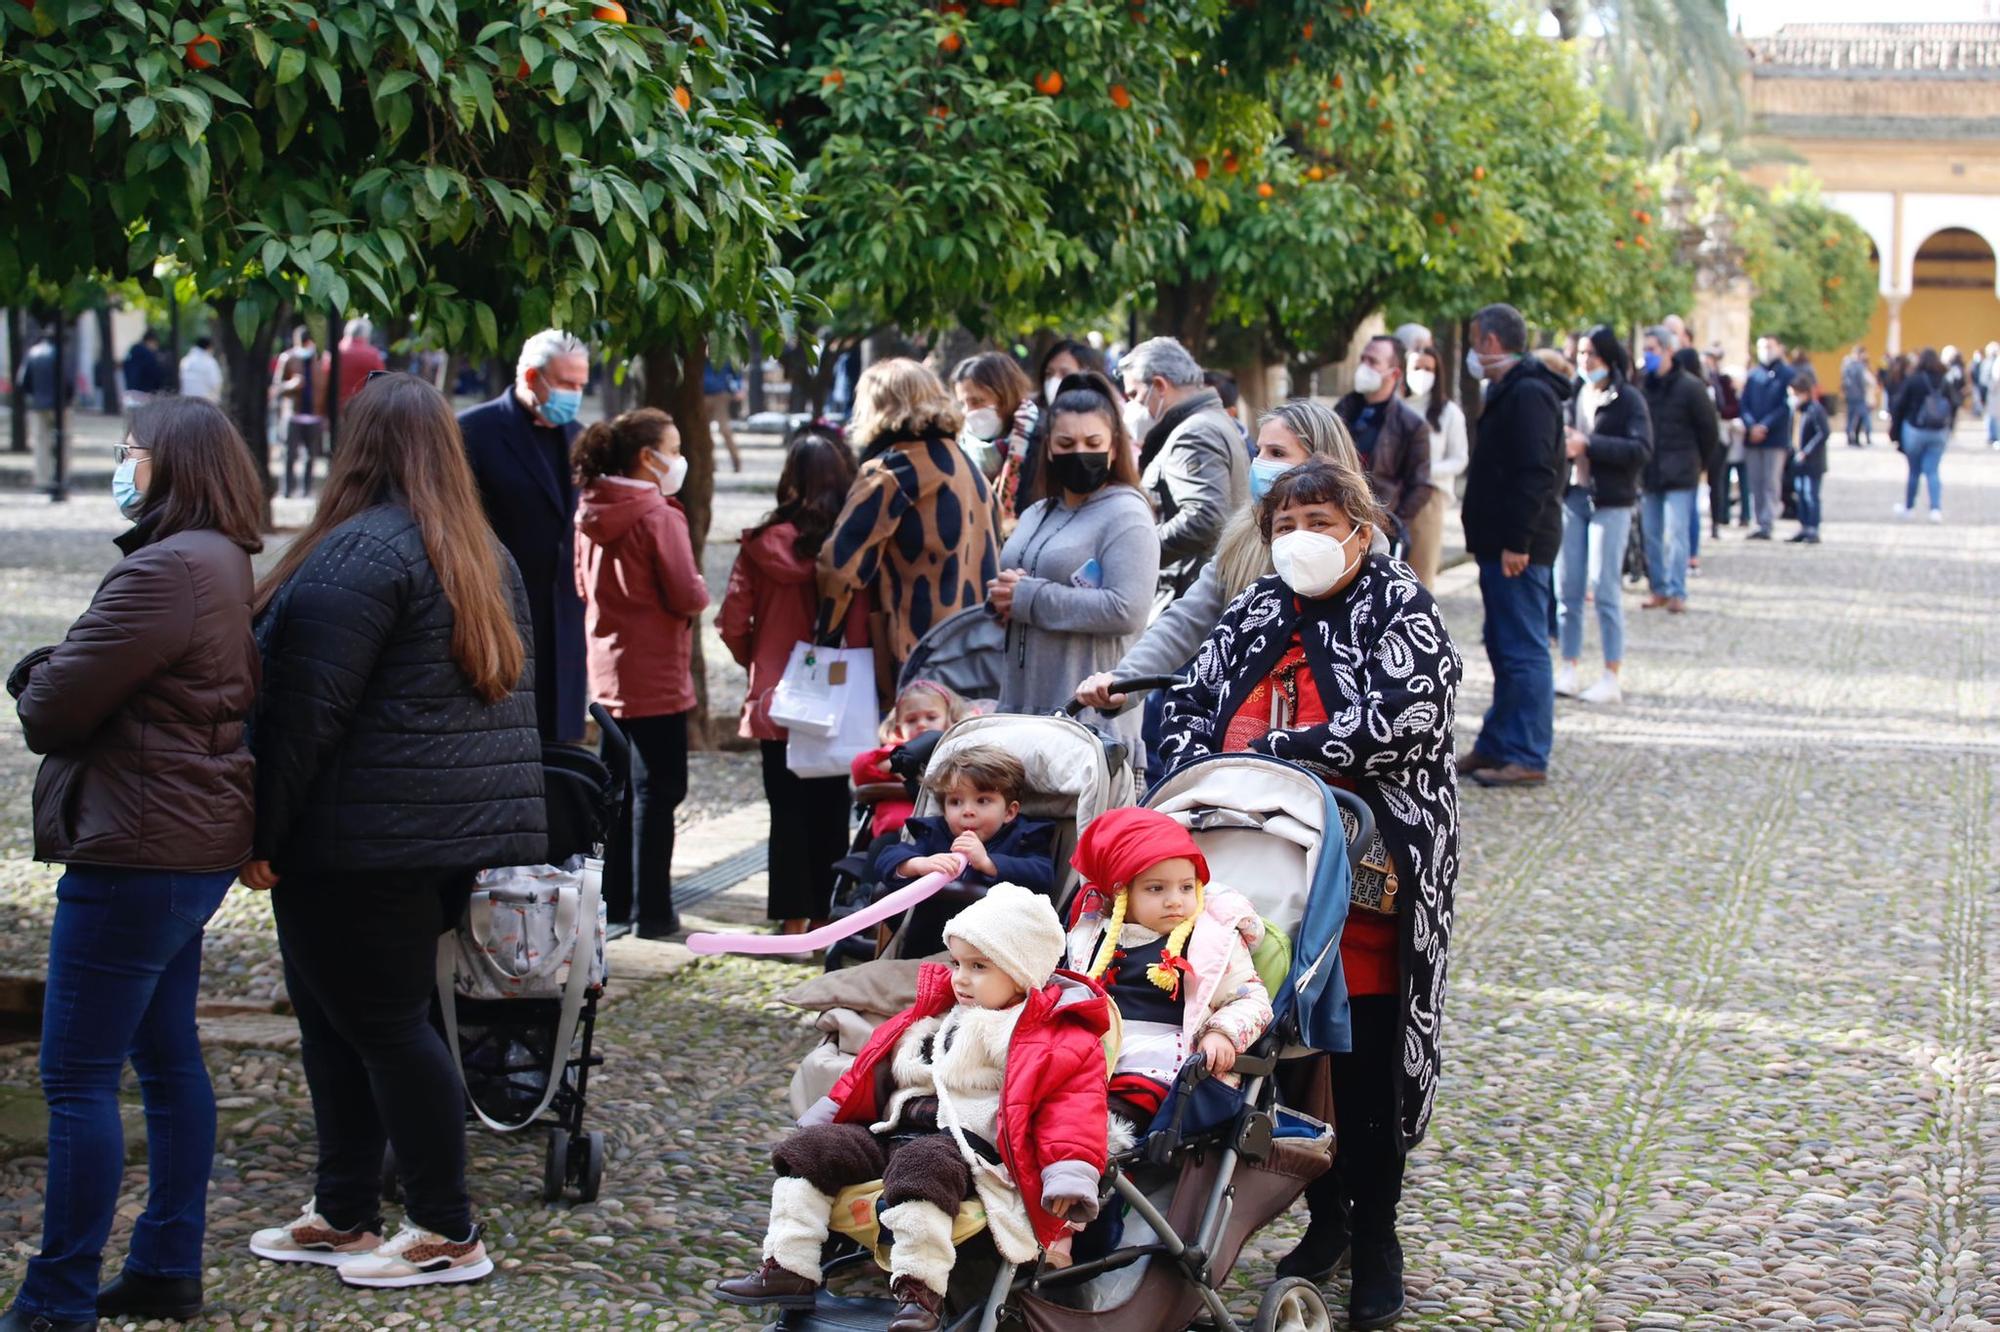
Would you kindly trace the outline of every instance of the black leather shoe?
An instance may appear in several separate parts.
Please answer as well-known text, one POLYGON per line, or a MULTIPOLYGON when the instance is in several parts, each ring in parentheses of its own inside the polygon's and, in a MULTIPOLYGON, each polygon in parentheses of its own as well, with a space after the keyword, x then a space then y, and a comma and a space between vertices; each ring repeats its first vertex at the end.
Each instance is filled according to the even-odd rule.
POLYGON ((97 1293, 97 1310, 100 1318, 128 1317, 187 1321, 198 1316, 203 1309, 203 1288, 200 1278, 168 1278, 135 1272, 128 1268, 97 1293))
POLYGON ((1329 1280, 1348 1258, 1351 1238, 1344 1220, 1311 1223, 1296 1247, 1276 1263, 1275 1273, 1278 1278, 1302 1278, 1321 1285, 1329 1280))
POLYGON ((81 1321, 58 1321, 41 1314, 30 1314, 16 1307, 8 1310, 4 1315, 0 1315, 0 1332, 94 1332, 98 1325, 97 1320, 81 1321))
POLYGON ((669 917, 664 919, 640 919, 634 928, 634 935, 643 940, 667 940, 681 932, 681 926, 677 917, 669 917))
POLYGON ((1397 1321, 1404 1309, 1403 1257, 1399 1242, 1393 1239, 1388 1242, 1354 1246, 1352 1258, 1353 1273, 1349 1307, 1350 1327, 1356 1329, 1375 1329, 1385 1327, 1397 1321))

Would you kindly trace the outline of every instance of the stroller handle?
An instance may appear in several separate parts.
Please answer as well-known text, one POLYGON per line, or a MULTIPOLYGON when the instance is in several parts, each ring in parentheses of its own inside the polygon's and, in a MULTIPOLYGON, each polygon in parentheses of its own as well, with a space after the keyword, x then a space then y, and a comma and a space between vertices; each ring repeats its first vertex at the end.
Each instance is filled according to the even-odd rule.
MULTIPOLYGON (((1115 681, 1109 687, 1109 692, 1129 695, 1168 688, 1181 682, 1182 677, 1174 674, 1132 677, 1115 681)), ((1074 718, 1091 706, 1072 696, 1059 710, 1059 715, 1074 718)))
POLYGON ((1349 859, 1351 863, 1367 850, 1375 835, 1375 817, 1366 802, 1355 793, 1327 783, 1327 789, 1335 804, 1352 812, 1357 820, 1356 834, 1348 842, 1349 859))
POLYGON ((616 720, 601 703, 591 703, 588 710, 589 714, 599 725, 606 757, 615 772, 622 773, 629 771, 629 741, 616 720))

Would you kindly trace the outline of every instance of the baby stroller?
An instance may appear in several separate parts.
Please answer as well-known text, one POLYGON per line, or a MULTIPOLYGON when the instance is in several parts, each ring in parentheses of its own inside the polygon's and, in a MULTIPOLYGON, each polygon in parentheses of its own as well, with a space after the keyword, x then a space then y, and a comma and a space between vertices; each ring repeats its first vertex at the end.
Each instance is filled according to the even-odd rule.
MULTIPOLYGON (((1254 1232, 1284 1212, 1333 1159, 1328 1105, 1283 1106, 1276 1077, 1281 1060, 1347 1045, 1347 996, 1337 952, 1349 898, 1348 848, 1372 838, 1373 818, 1359 799, 1330 789, 1306 769, 1260 755, 1230 753, 1187 764, 1157 785, 1144 802, 1188 825, 1219 882, 1241 891, 1294 946, 1288 969, 1273 990, 1273 1028, 1235 1064, 1240 1088, 1209 1080, 1199 1057, 1189 1062, 1145 1136, 1110 1162, 1104 1176, 1109 1251, 1063 1268, 1016 1269, 978 1238, 961 1248, 947 1304, 947 1327, 954 1332, 991 1332, 1003 1326, 1035 1332, 1074 1332, 1185 1327, 1199 1314, 1220 1332, 1244 1332, 1220 1294, 1238 1254, 1254 1232), (1354 834, 1343 842, 1343 814, 1354 834)), ((889 1301, 822 1293, 812 1309, 788 1311, 771 1327, 791 1332, 883 1328, 896 1306, 889 1301)), ((1323 1295, 1309 1280, 1285 1279, 1266 1287, 1253 1327, 1311 1332, 1332 1327, 1323 1295)), ((876 1222, 836 1205, 836 1229, 865 1247, 829 1260, 828 1274, 866 1261, 876 1222)))
MULTIPOLYGON (((593 1050, 596 1013, 606 979, 604 914, 599 888, 602 845, 615 826, 627 791, 628 743, 608 711, 591 706, 603 737, 603 757, 578 744, 546 743, 542 756, 550 838, 547 865, 491 870, 480 874, 459 927, 440 941, 438 1017, 462 1072, 468 1117, 506 1134, 547 1125, 542 1197, 556 1203, 573 1187, 580 1203, 599 1196, 605 1160, 604 1134, 584 1128, 589 1072, 604 1062, 593 1050)), ((384 1163, 384 1196, 398 1196, 397 1165, 391 1151, 384 1163)))
POLYGON ((915 645, 899 671, 896 686, 898 693, 914 680, 925 679, 943 684, 969 700, 993 700, 999 695, 1001 666, 1004 660, 1005 628, 981 605, 962 610, 932 627, 915 645))

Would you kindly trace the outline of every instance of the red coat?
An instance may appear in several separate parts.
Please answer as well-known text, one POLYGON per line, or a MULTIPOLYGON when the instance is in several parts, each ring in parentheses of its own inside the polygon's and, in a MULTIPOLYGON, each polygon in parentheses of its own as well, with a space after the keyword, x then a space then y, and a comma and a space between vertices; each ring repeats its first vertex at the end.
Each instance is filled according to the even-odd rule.
MULTIPOLYGON (((1060 970, 1048 986, 1028 996, 1011 1038, 1003 1080, 997 1146, 1023 1200, 1038 1240, 1048 1246, 1068 1232, 1066 1223, 1041 1206, 1043 1169, 1058 1161, 1082 1161, 1101 1174, 1107 1163, 1107 1064, 1103 1041, 1110 1022, 1109 1001, 1096 983, 1076 973, 1060 970)), ((833 1122, 872 1124, 886 1100, 891 1054, 903 1034, 919 1020, 944 1014, 955 1004, 949 967, 929 962, 920 968, 915 1004, 880 1026, 829 1095, 838 1108, 833 1122)))
MULTIPOLYGON (((794 645, 811 637, 818 604, 813 557, 799 557, 793 547, 799 533, 793 524, 781 521, 762 530, 746 529, 717 618, 717 631, 736 662, 748 669, 749 681, 739 727, 739 736, 761 740, 785 741, 788 733, 769 719, 770 695, 782 677, 794 645)), ((868 603, 858 598, 846 624, 846 647, 867 645, 868 603)))
POLYGON ((709 603, 708 590, 694 560, 686 517, 678 502, 661 496, 655 485, 639 486, 600 476, 581 492, 576 519, 575 561, 577 590, 583 599, 590 693, 616 717, 653 717, 689 711, 696 700, 690 665, 691 634, 698 615, 709 603))

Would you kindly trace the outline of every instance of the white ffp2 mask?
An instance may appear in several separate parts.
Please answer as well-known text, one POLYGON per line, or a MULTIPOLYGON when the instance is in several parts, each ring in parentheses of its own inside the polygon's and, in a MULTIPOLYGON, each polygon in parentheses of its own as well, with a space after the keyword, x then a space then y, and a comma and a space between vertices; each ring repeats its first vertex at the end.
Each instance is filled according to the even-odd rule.
MULTIPOLYGON (((1298 595, 1313 599, 1326 595, 1349 573, 1353 565, 1347 542, 1318 532, 1295 530, 1279 536, 1272 541, 1271 550, 1274 567, 1281 579, 1298 595)), ((1358 526, 1350 539, 1359 532, 1358 526)))

